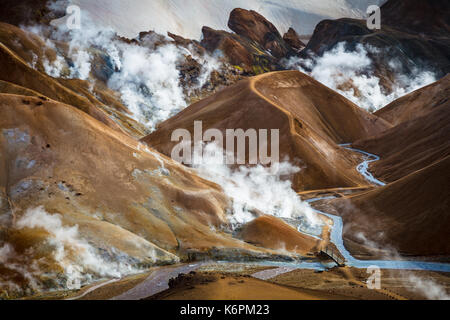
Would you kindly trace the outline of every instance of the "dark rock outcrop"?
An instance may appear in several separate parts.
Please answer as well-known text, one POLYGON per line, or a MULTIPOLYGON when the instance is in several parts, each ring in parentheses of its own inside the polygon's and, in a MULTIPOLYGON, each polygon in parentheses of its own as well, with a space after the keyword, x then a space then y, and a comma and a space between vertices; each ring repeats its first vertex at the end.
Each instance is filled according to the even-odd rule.
POLYGON ((231 64, 240 68, 247 73, 252 73, 252 66, 255 64, 254 49, 251 48, 251 44, 245 39, 237 35, 224 31, 212 29, 208 27, 202 27, 203 38, 201 44, 207 51, 214 52, 219 49, 225 57, 231 64))
POLYGON ((283 37, 283 40, 291 47, 295 50, 298 51, 302 50, 306 45, 301 41, 299 36, 297 32, 292 28, 289 28, 288 32, 285 33, 283 37))
POLYGON ((238 8, 233 10, 230 15, 228 26, 234 33, 203 27, 202 33, 203 33, 201 44, 207 51, 213 52, 219 49, 227 60, 233 65, 240 69, 246 74, 251 75, 255 75, 270 71, 280 70, 284 68, 279 64, 282 59, 287 58, 298 53, 305 46, 300 40, 296 32, 292 28, 283 38, 275 26, 261 15, 254 11, 250 11, 238 8))
POLYGON ((178 35, 168 32, 168 36, 173 39, 176 45, 182 47, 187 48, 191 50, 194 50, 198 55, 202 55, 205 54, 205 50, 200 44, 198 41, 184 38, 178 35))
POLYGON ((261 45, 264 49, 268 51, 275 57, 279 59, 285 57, 293 50, 283 39, 279 32, 274 25, 258 13, 252 10, 250 11, 244 9, 236 8, 231 12, 228 24, 229 28, 239 35, 249 39, 261 45))

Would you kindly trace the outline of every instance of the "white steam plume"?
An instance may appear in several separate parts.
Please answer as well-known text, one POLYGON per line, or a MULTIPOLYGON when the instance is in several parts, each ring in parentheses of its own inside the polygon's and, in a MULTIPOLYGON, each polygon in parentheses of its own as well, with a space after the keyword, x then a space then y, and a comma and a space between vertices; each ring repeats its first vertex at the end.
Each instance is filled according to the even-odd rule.
MULTIPOLYGON (((114 30, 98 25, 91 20, 86 12, 83 12, 82 29, 69 30, 65 23, 58 24, 56 31, 52 31, 51 39, 70 44, 68 53, 62 53, 52 41, 46 40, 47 45, 57 51, 57 58, 53 61, 49 61, 45 57, 43 63, 46 73, 54 77, 75 78, 85 80, 93 80, 92 75, 95 58, 100 52, 107 55, 107 64, 111 73, 107 83, 110 88, 120 93, 124 104, 129 110, 133 118, 146 126, 151 131, 155 129, 157 124, 176 114, 187 106, 187 98, 185 94, 189 94, 193 90, 202 88, 210 78, 211 73, 221 67, 222 63, 214 57, 206 53, 202 55, 196 54, 192 48, 177 47, 171 38, 163 37, 167 44, 155 45, 156 38, 147 37, 142 45, 133 42, 129 43, 118 39, 114 30), (192 88, 182 88, 181 75, 177 67, 185 62, 185 58, 190 55, 201 66, 200 73, 195 81, 191 84, 192 88)), ((27 29, 45 39, 48 32, 44 27, 34 26, 27 29)))
POLYGON ((193 166, 200 176, 216 183, 222 187, 226 195, 232 199, 233 205, 233 210, 230 216, 230 221, 236 225, 247 223, 255 218, 255 210, 270 215, 282 218, 290 218, 302 220, 302 230, 307 231, 321 224, 315 213, 309 205, 301 200, 297 194, 292 188, 291 182, 285 178, 300 171, 300 169, 292 165, 287 161, 273 164, 269 167, 264 167, 260 165, 252 167, 241 166, 237 169, 233 169, 227 166, 224 162, 224 151, 214 143, 209 143, 204 148, 203 157, 197 156, 193 166))
POLYGON ((201 65, 201 72, 197 80, 197 84, 189 90, 201 89, 210 79, 212 73, 217 70, 220 70, 223 64, 220 60, 221 51, 216 51, 212 56, 207 53, 200 55, 195 52, 195 49, 190 46, 188 51, 186 52, 190 55, 201 65))
POLYGON ((158 122, 165 120, 186 107, 183 91, 179 84, 179 80, 180 74, 176 67, 182 56, 178 48, 173 45, 167 45, 152 51, 146 48, 137 46, 130 46, 123 52, 120 71, 114 74, 109 81, 109 86, 113 89, 119 91, 122 95, 122 99, 125 104, 135 116, 138 121, 145 124, 151 128, 154 128, 158 122))
POLYGON ((450 293, 446 290, 447 289, 435 281, 431 279, 427 279, 420 277, 417 275, 412 273, 408 273, 407 277, 407 281, 409 282, 411 286, 409 289, 410 290, 421 294, 430 300, 450 300, 450 293))
MULTIPOLYGON (((17 254, 12 245, 8 243, 0 244, 0 271, 0 290, 7 290, 11 292, 22 292, 22 288, 14 280, 11 276, 19 274, 27 283, 29 288, 35 290, 39 289, 41 285, 37 278, 41 273, 38 262, 34 260, 30 261, 26 256, 17 254)), ((31 254, 33 250, 28 250, 26 254, 31 254)))
POLYGON ((416 75, 412 78, 405 75, 399 74, 398 64, 394 60, 389 63, 392 69, 397 70, 395 83, 390 94, 381 86, 381 79, 377 77, 374 73, 372 61, 369 56, 369 52, 378 52, 380 55, 379 49, 369 46, 357 45, 355 51, 350 51, 346 50, 344 41, 334 47, 331 51, 326 52, 320 57, 315 57, 304 59, 293 57, 285 63, 286 67, 292 69, 296 69, 305 73, 325 85, 341 94, 359 106, 369 111, 375 111, 385 106, 396 99, 411 92, 436 81, 434 74, 428 71, 421 71, 412 72, 416 75))
MULTIPOLYGON (((391 270, 390 272, 392 276, 399 279, 404 287, 409 291, 419 294, 429 300, 450 300, 450 294, 444 285, 441 284, 432 279, 421 276, 416 272, 405 270, 399 270, 391 270)), ((365 246, 378 251, 382 254, 382 258, 386 260, 397 260, 401 262, 402 258, 398 252, 393 246, 387 245, 381 245, 367 238, 363 232, 359 232, 356 236, 365 246)), ((383 238, 383 235, 379 236, 383 238)))
MULTIPOLYGON (((83 285, 95 279, 107 277, 117 278, 139 271, 126 262, 119 261, 119 259, 108 258, 101 254, 90 244, 79 236, 78 226, 67 227, 63 225, 60 214, 49 214, 41 207, 30 209, 17 221, 16 228, 20 230, 25 228, 36 229, 42 229, 49 233, 47 240, 52 249, 52 261, 62 268, 66 280, 63 286, 69 289, 78 289, 83 285)), ((25 254, 17 255, 12 244, 4 244, 0 249, 0 265, 18 273, 26 279, 29 286, 35 289, 39 289, 43 286, 39 279, 43 272, 40 267, 43 258, 36 260, 32 260, 29 255, 25 254)), ((29 248, 27 252, 31 255, 34 249, 29 248)))

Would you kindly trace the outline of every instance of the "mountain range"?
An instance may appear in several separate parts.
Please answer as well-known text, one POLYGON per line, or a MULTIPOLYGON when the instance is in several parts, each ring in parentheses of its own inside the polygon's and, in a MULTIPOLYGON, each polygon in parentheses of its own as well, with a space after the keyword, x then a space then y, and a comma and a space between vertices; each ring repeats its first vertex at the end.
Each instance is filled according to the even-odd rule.
POLYGON ((13 1, 1 5, 0 30, 0 297, 12 298, 45 291, 75 289, 99 279, 124 277, 152 267, 203 260, 310 262, 323 261, 326 250, 339 250, 331 236, 332 221, 317 209, 342 217, 344 247, 355 257, 368 260, 388 256, 448 262, 450 221, 449 183, 450 129, 449 89, 450 43, 449 5, 447 1, 380 1, 383 23, 381 30, 369 30, 363 18, 368 1, 286 1, 281 4, 265 0, 216 2, 210 1, 131 1, 75 1, 96 23, 109 25, 100 27, 91 21, 78 32, 53 24, 64 16, 63 1, 50 6, 46 1, 13 1), (169 157, 176 143, 171 136, 176 129, 185 129, 194 136, 194 121, 202 121, 203 130, 216 129, 224 134, 231 129, 279 130, 282 172, 266 166, 196 166, 180 164, 169 157), (390 96, 394 101, 374 111, 355 103, 364 93, 361 80, 372 82, 383 97, 390 96), (326 84, 316 70, 322 62, 327 70, 339 66, 336 77, 342 80, 336 88, 326 84), (419 88, 403 85, 424 69, 437 80, 419 88), (349 56, 363 62, 350 78, 344 77, 349 67, 344 58, 349 56), (368 171, 383 184, 378 186, 363 173, 368 171), (360 169, 360 163, 367 163, 366 171, 360 169), (341 93, 350 91, 352 100, 341 93), (343 49, 344 59, 335 53, 343 49), (368 164, 368 157, 380 157, 368 164))

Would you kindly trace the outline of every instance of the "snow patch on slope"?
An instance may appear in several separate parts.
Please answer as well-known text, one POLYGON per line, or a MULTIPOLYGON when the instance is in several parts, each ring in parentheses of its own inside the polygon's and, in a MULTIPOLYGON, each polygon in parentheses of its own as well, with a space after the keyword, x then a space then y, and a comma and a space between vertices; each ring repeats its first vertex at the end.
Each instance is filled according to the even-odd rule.
POLYGON ((286 0, 282 1, 264 0, 130 0, 126 1, 116 0, 73 0, 72 2, 88 12, 99 23, 113 27, 119 34, 129 37, 134 37, 141 31, 153 30, 164 35, 168 31, 192 39, 200 39, 202 26, 208 26, 215 29, 228 30, 227 24, 230 12, 235 8, 242 8, 259 12, 275 25, 282 34, 292 27, 302 34, 312 34, 317 23, 325 19, 336 19, 345 17, 352 18, 362 18, 368 6, 372 4, 381 4, 385 0, 325 0, 321 1, 301 0, 286 0))

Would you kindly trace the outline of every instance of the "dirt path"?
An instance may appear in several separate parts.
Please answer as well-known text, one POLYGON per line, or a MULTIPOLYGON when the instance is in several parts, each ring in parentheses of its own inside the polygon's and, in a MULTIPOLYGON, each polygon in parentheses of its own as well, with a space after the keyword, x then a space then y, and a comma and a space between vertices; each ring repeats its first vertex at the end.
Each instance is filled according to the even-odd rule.
POLYGON ((121 279, 111 279, 111 280, 103 282, 97 285, 95 285, 91 287, 86 290, 81 294, 77 296, 68 298, 63 300, 76 300, 80 299, 84 297, 90 293, 100 288, 115 282, 119 281, 121 279))
POLYGON ((177 267, 163 267, 156 270, 150 274, 148 278, 132 289, 113 298, 110 300, 140 300, 152 296, 165 290, 169 288, 168 283, 170 279, 176 277, 182 273, 186 274, 199 268, 203 263, 196 263, 194 264, 185 265, 177 267))
MULTIPOLYGON (((275 107, 283 113, 287 118, 289 122, 290 132, 292 136, 296 136, 302 139, 303 143, 307 143, 312 147, 314 147, 311 141, 305 139, 299 134, 295 128, 295 120, 293 115, 287 110, 281 106, 275 101, 266 96, 256 88, 256 83, 265 78, 270 76, 275 72, 269 72, 250 78, 249 84, 251 91, 258 95, 262 99, 275 107)), ((286 71, 279 71, 276 73, 289 73, 293 71, 288 70, 286 71)), ((350 182, 352 179, 343 173, 350 182)), ((359 187, 365 187, 364 185, 360 184, 359 187)))
POLYGON ((299 269, 295 267, 280 267, 278 268, 265 270, 252 274, 252 277, 262 280, 268 280, 276 277, 283 274, 299 269))

